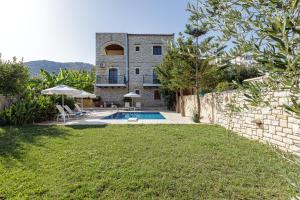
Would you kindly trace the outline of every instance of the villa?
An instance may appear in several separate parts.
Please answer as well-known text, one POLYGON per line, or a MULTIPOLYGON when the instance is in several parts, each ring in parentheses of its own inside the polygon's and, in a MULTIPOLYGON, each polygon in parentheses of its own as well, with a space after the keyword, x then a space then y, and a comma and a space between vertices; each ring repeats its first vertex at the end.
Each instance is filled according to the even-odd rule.
POLYGON ((161 63, 166 52, 168 43, 174 41, 174 34, 140 34, 118 33, 96 33, 96 65, 97 69, 95 89, 95 94, 101 97, 103 102, 116 104, 120 105, 124 105, 124 95, 129 92, 134 92, 141 95, 140 101, 144 107, 161 107, 165 105, 160 90, 160 84, 154 71, 154 67, 161 63))

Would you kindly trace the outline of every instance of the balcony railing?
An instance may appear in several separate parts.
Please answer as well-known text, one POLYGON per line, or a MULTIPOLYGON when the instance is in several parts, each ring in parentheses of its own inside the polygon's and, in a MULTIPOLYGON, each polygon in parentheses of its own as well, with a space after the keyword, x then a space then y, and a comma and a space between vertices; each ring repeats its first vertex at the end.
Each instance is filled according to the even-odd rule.
POLYGON ((160 86, 160 83, 156 76, 150 75, 144 75, 143 78, 143 85, 146 86, 160 86))
POLYGON ((96 86, 126 86, 126 79, 124 75, 111 76, 105 75, 97 75, 96 78, 96 86))

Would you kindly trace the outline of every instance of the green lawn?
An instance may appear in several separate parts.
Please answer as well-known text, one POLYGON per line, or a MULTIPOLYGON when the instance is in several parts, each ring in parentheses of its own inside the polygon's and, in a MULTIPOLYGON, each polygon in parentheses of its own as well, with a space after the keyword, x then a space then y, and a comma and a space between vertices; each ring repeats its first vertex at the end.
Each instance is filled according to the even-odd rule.
POLYGON ((279 156, 267 146, 238 136, 228 136, 223 128, 217 126, 199 125, 110 125, 108 126, 77 126, 69 127, 47 126, 33 126, 21 128, 0 128, 0 199, 124 199, 288 199, 296 193, 285 178, 287 173, 293 177, 300 169, 290 164, 279 156))

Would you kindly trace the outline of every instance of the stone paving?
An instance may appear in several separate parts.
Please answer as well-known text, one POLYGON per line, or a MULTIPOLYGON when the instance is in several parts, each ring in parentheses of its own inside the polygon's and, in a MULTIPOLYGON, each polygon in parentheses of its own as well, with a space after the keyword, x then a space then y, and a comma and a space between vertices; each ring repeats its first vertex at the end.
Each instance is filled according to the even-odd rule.
MULTIPOLYGON (((61 122, 55 122, 57 121, 41 123, 43 125, 94 125, 115 124, 194 124, 194 123, 191 118, 192 117, 182 117, 179 113, 168 111, 158 111, 167 119, 163 119, 155 120, 156 119, 139 120, 136 122, 128 122, 128 120, 121 120, 113 119, 115 120, 102 119, 105 117, 113 114, 119 111, 124 111, 122 110, 91 110, 89 114, 89 115, 84 116, 84 117, 72 118, 65 123, 61 122)), ((140 111, 135 111, 138 112, 140 111)))

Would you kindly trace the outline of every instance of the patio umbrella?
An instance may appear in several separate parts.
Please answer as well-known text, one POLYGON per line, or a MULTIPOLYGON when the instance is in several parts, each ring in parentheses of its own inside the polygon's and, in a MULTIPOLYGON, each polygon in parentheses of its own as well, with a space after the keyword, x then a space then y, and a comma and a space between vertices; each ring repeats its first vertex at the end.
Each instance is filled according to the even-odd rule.
MULTIPOLYGON (((64 109, 64 95, 71 96, 73 96, 77 94, 80 94, 80 90, 78 90, 74 88, 64 85, 59 85, 57 86, 43 90, 41 92, 42 94, 51 95, 62 95, 62 106, 64 109)), ((63 118, 65 123, 65 113, 63 113, 63 118)))
POLYGON ((131 92, 129 93, 124 95, 124 97, 127 97, 132 99, 132 107, 133 105, 133 99, 135 98, 139 98, 142 96, 138 94, 135 93, 135 92, 131 92))
POLYGON ((82 92, 73 96, 73 97, 77 98, 81 98, 81 107, 83 110, 83 99, 86 98, 96 98, 96 95, 82 90, 79 92, 82 92))

